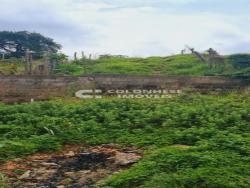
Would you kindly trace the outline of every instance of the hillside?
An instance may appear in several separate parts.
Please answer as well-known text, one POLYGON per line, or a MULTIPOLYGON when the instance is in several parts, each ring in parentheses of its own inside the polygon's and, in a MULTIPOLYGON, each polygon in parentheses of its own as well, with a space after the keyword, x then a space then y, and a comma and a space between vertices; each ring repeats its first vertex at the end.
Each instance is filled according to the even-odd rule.
MULTIPOLYGON (((61 149, 64 144, 85 144, 85 148, 89 146, 96 146, 95 151, 101 148, 100 144, 117 144, 124 147, 136 147, 144 151, 143 158, 129 169, 114 174, 110 177, 102 179, 98 184, 119 188, 124 187, 182 187, 189 188, 193 187, 226 188, 248 188, 250 184, 250 168, 249 164, 250 138, 250 99, 249 95, 235 95, 219 96, 182 95, 176 98, 156 100, 149 99, 141 100, 104 99, 96 101, 87 101, 83 102, 65 101, 36 102, 30 104, 8 105, 0 105, 0 160, 4 161, 17 158, 39 152, 55 151, 61 149)), ((64 181, 55 178, 52 187, 60 185, 67 186, 67 182, 81 188, 80 180, 76 178, 78 173, 82 173, 90 168, 83 166, 75 168, 70 167, 70 172, 60 170, 49 176, 68 179, 64 181), (70 173, 73 174, 71 179, 70 173)), ((7 184, 9 176, 13 188, 19 184, 25 185, 30 179, 15 179, 26 172, 23 166, 15 166, 15 161, 10 164, 16 168, 9 169, 2 178, 7 184)), ((44 165, 52 165, 55 170, 55 162, 63 159, 59 158, 46 163, 44 165)), ((36 173, 34 167, 27 171, 31 174, 36 173)), ((50 175, 51 169, 44 172, 50 175)), ((48 176, 45 182, 51 181, 48 176)), ((33 163, 37 165, 37 158, 33 163)), ((25 162, 30 164, 30 159, 25 162)), ((87 153, 81 154, 86 157, 87 153)), ((38 156, 46 157, 44 154, 38 156)), ((71 162, 66 164, 76 164, 71 162)), ((45 177, 40 174, 40 178, 45 177)), ((32 179, 33 184, 36 179, 32 179)))
MULTIPOLYGON (((250 54, 236 54, 236 55, 225 56, 226 61, 226 65, 224 67, 220 66, 210 69, 208 65, 202 62, 196 57, 193 55, 177 55, 165 57, 134 58, 116 57, 105 57, 95 60, 82 59, 68 63, 60 63, 54 72, 55 75, 68 75, 79 76, 89 74, 113 74, 146 75, 191 75, 195 76, 218 75, 232 76, 239 75, 250 75, 250 54)), ((17 60, 9 60, 5 62, 0 61, 0 73, 5 74, 23 74, 24 70, 24 64, 17 60)), ((35 66, 44 60, 40 60, 34 62, 35 66)))
POLYGON ((96 60, 88 60, 84 59, 76 61, 70 64, 61 64, 55 72, 55 74, 61 74, 78 76, 86 74, 109 74, 150 75, 191 75, 195 76, 218 75, 223 75, 227 76, 238 75, 250 75, 250 55, 245 54, 237 54, 239 55, 226 56, 226 63, 225 67, 220 66, 210 69, 208 65, 202 62, 196 57, 192 55, 179 55, 164 57, 135 58, 129 58, 113 57, 103 58, 96 60))
MULTIPOLYGON (((250 149, 250 96, 248 91, 244 93, 237 93, 217 96, 213 95, 183 94, 167 99, 141 99, 135 100, 108 98, 97 100, 86 100, 80 101, 72 98, 30 103, 8 105, 0 104, 0 187, 46 187, 68 186, 81 187, 87 186, 106 187, 136 187, 149 188, 153 187, 214 188, 246 188, 250 187, 249 153, 250 149)), ((107 57, 96 60, 83 59, 69 63, 63 63, 55 70, 54 75, 69 75, 78 76, 88 74, 125 74, 148 75, 224 75, 228 76, 239 75, 250 75, 249 61, 250 55, 241 55, 227 56, 227 63, 225 68, 219 67, 211 69, 192 55, 180 55, 168 57, 135 58, 107 57)), ((9 60, 0 64, 1 71, 5 74, 22 74, 24 70, 24 64, 17 60, 9 60)), ((35 65, 41 64, 43 60, 36 60, 35 65)))

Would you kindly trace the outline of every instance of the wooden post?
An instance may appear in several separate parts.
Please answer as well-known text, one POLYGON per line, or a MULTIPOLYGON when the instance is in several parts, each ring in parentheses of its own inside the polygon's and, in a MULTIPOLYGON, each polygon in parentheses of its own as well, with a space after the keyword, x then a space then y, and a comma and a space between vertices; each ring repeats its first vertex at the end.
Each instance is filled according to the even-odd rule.
POLYGON ((83 50, 81 53, 82 53, 82 59, 85 59, 85 55, 83 50))
POLYGON ((74 55, 74 59, 76 62, 77 58, 77 52, 75 52, 74 55))
POLYGON ((25 73, 29 75, 33 74, 32 73, 32 60, 33 62, 32 52, 31 51, 27 49, 25 53, 25 73))
POLYGON ((33 60, 33 56, 31 52, 30 51, 29 58, 29 75, 33 74, 32 73, 32 68, 33 60))
POLYGON ((51 66, 50 74, 53 74, 53 72, 56 68, 58 66, 58 62, 55 60, 53 60, 50 62, 51 66))
POLYGON ((2 52, 2 60, 5 60, 5 54, 6 53, 2 52))
POLYGON ((29 70, 28 72, 29 64, 29 50, 27 49, 25 53, 25 74, 28 74, 29 70))
POLYGON ((45 68, 44 66, 45 72, 44 73, 45 75, 49 75, 50 71, 50 67, 49 56, 49 52, 45 52, 45 68))

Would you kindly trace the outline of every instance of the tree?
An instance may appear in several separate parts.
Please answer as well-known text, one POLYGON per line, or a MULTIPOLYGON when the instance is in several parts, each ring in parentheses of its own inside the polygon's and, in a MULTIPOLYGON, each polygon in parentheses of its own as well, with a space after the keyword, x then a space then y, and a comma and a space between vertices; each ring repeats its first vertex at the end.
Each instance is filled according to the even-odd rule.
POLYGON ((50 53, 49 56, 48 55, 50 61, 63 62, 64 62, 68 60, 68 56, 62 53, 50 53))
POLYGON ((35 52, 35 57, 40 57, 46 52, 56 53, 60 48, 61 50, 61 45, 56 43, 53 39, 44 36, 38 33, 33 33, 26 31, 13 32, 9 31, 4 31, 0 32, 0 50, 2 50, 10 56, 13 57, 19 58, 25 55, 25 51, 28 49, 35 52))

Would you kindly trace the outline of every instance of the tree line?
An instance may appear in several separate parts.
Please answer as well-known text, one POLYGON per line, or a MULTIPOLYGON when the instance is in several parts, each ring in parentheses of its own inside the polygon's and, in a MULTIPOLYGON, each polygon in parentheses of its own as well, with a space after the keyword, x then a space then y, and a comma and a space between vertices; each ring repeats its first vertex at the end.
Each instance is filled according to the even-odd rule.
POLYGON ((21 58, 21 57, 25 56, 26 49, 34 52, 34 57, 39 58, 43 56, 46 52, 52 53, 56 53, 63 47, 52 39, 44 36, 39 33, 24 31, 12 32, 14 31, 1 31, 0 34, 0 52, 4 53, 6 58, 10 57, 21 58))

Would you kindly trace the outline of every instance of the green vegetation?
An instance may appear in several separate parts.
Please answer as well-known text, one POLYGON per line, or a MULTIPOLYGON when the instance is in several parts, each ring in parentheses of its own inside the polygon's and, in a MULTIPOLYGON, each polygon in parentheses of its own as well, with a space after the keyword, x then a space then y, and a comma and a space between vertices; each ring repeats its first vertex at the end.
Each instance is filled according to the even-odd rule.
POLYGON ((195 75, 199 75, 201 71, 205 71, 206 66, 198 61, 195 57, 191 56, 174 56, 172 57, 168 57, 164 58, 160 57, 153 57, 144 59, 142 58, 125 58, 113 57, 103 58, 96 60, 82 60, 76 61, 72 64, 67 64, 69 65, 62 64, 56 72, 56 73, 60 73, 76 75, 89 74, 95 73, 123 74, 150 75, 161 74, 165 75, 174 74, 176 75, 181 74, 185 74, 189 75, 191 74, 195 75))
POLYGON ((143 159, 129 169, 114 175, 104 182, 105 186, 118 187, 185 187, 190 188, 197 187, 227 188, 250 187, 250 95, 242 95, 232 94, 225 96, 207 96, 193 95, 183 95, 170 99, 147 100, 103 99, 93 101, 75 102, 56 101, 11 105, 0 105, 0 161, 31 154, 38 151, 48 151, 60 149, 62 145, 73 143, 85 143, 91 145, 113 143, 143 147, 145 151, 143 159))
MULTIPOLYGON (((53 54, 48 57, 52 60, 55 60, 59 62, 59 66, 54 70, 54 75, 64 75, 79 76, 89 74, 117 74, 140 75, 179 75, 202 76, 216 75, 233 76, 250 76, 250 54, 240 54, 228 56, 226 58, 226 63, 225 67, 220 66, 210 69, 208 65, 200 61, 199 59, 192 55, 178 55, 166 57, 133 58, 119 57, 112 56, 110 57, 105 56, 99 59, 95 60, 82 59, 68 63, 62 63, 67 61, 67 56, 60 54, 53 54)), ((0 62, 0 71, 4 74, 22 74, 24 70, 24 63, 20 60, 16 60, 13 64, 11 60, 7 60, 4 62, 0 62), (13 73, 13 66, 17 66, 15 62, 19 62, 18 65, 19 68, 13 73)), ((45 61, 41 59, 34 62, 34 68, 38 64, 40 64, 45 61)))
MULTIPOLYGON (((9 58, 11 59, 0 60, 0 75, 21 75, 25 73, 25 62, 23 59, 15 58, 9 58)), ((50 53, 49 55, 48 53, 48 58, 51 62, 55 61, 56 62, 62 63, 66 61, 67 61, 67 56, 61 53, 50 53)), ((37 59, 33 60, 33 65, 32 65, 34 73, 38 66, 44 64, 45 60, 45 58, 39 58, 41 59, 37 59)))
POLYGON ((71 75, 78 76, 86 74, 119 74, 142 75, 190 75, 194 76, 215 75, 224 75, 228 76, 233 75, 250 75, 250 55, 239 54, 226 57, 227 62, 225 67, 220 66, 210 69, 208 65, 200 61, 199 59, 192 55, 178 55, 166 57, 135 58, 115 57, 104 57, 97 60, 90 60, 84 59, 76 61, 70 64, 61 64, 55 72, 55 74, 71 75))
POLYGON ((8 188, 7 180, 6 179, 4 175, 0 173, 0 188, 8 188))
POLYGON ((8 31, 0 31, 0 52, 4 52, 6 57, 19 58, 24 57, 25 55, 26 50, 30 50, 34 52, 33 56, 38 58, 43 56, 44 52, 51 52, 56 53, 60 48, 61 50, 61 45, 57 44, 53 39, 46 37, 38 33, 33 33, 26 31, 20 31, 16 32, 8 31))
POLYGON ((18 59, 12 58, 14 59, 3 60, 5 61, 1 60, 0 61, 0 75, 13 75, 22 74, 20 73, 24 72, 24 68, 25 70, 23 62, 18 59))

